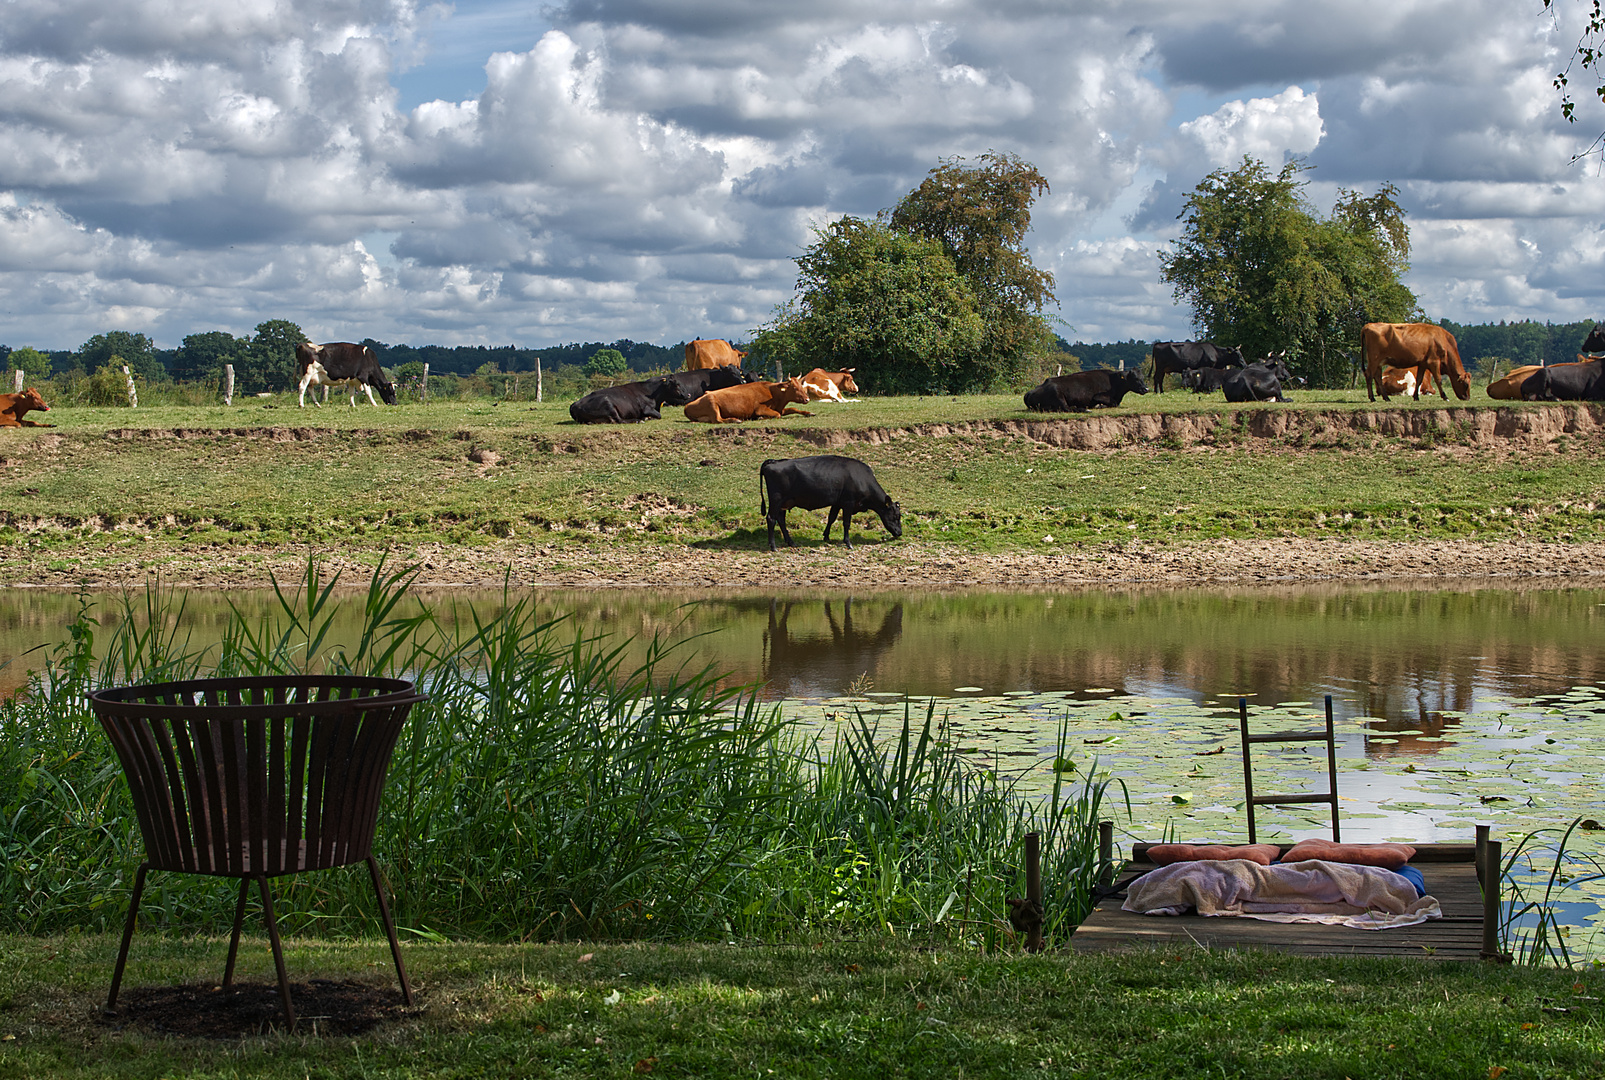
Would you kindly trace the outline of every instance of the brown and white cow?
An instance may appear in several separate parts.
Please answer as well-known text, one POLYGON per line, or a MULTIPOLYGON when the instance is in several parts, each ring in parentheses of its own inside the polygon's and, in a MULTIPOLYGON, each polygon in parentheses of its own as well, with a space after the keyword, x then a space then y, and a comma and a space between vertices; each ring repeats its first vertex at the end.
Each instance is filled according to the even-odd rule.
POLYGON ((1362 343, 1366 366, 1366 382, 1369 400, 1375 401, 1377 389, 1387 401, 1391 394, 1382 380, 1384 367, 1416 369, 1418 382, 1413 395, 1417 400, 1429 373, 1435 378, 1440 396, 1447 399, 1442 383, 1446 374, 1459 400, 1468 400, 1470 396, 1470 381, 1462 365, 1456 341, 1451 333, 1438 325, 1427 323, 1368 323, 1362 329, 1362 343))
POLYGON ((685 344, 685 370, 692 370, 721 367, 727 365, 739 365, 748 353, 733 348, 727 341, 720 339, 698 339, 685 344))
MULTIPOLYGON (((386 404, 396 405, 396 394, 393 386, 386 378, 372 349, 366 345, 344 342, 322 344, 302 343, 296 347, 296 358, 301 374, 299 382, 300 406, 304 407, 308 386, 322 386, 326 400, 329 387, 339 385, 349 392, 349 403, 353 408, 358 389, 365 391, 371 404, 377 406, 372 390, 377 389, 386 404)), ((320 404, 314 395, 314 405, 320 404)))
POLYGON ((49 407, 35 388, 29 388, 17 393, 0 394, 0 427, 51 427, 55 426, 23 418, 28 411, 49 411, 49 407))
POLYGON ((790 404, 808 402, 808 392, 796 376, 779 383, 757 382, 710 391, 685 406, 687 420, 710 423, 736 423, 744 420, 774 418, 789 415, 814 415, 806 411, 790 408, 790 404))
POLYGON ((816 368, 800 377, 804 387, 809 391, 809 401, 829 400, 839 402, 845 400, 845 395, 859 393, 859 389, 854 381, 852 372, 856 369, 844 369, 833 373, 820 368, 816 368))

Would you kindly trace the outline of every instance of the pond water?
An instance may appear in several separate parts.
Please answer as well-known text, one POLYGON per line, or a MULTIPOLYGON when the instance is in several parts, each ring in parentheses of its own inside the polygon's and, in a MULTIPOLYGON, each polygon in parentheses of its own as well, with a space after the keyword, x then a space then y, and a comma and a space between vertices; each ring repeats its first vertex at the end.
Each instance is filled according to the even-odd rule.
MULTIPOLYGON (((1247 696, 1256 730, 1317 726, 1328 693, 1337 719, 1343 838, 1463 842, 1484 821, 1510 846, 1520 836, 1584 817, 1605 819, 1605 590, 1498 587, 1467 581, 1412 589, 1347 584, 1310 587, 983 592, 893 592, 772 595, 625 590, 537 592, 532 597, 543 614, 571 616, 577 629, 645 640, 655 635, 682 642, 688 662, 726 672, 732 684, 762 683, 762 694, 826 735, 858 713, 883 725, 899 725, 906 710, 919 721, 929 706, 976 763, 1018 776, 1027 791, 1049 788, 1060 726, 1065 724, 1077 776, 1096 769, 1124 782, 1134 813, 1127 834, 1135 838, 1246 839, 1236 698, 1247 696)), ((79 602, 71 594, 11 589, 0 597, 0 663, 62 638, 79 602)), ((1261 792, 1324 791, 1327 771, 1320 743, 1256 749, 1255 786, 1261 792)), ((184 620, 197 646, 216 640, 234 605, 250 617, 273 609, 272 592, 194 592, 185 596, 184 620)), ((1262 839, 1325 834, 1321 811, 1263 808, 1257 814, 1262 839)), ((495 616, 502 593, 419 592, 419 602, 495 616)), ((1581 920, 1598 920, 1602 889, 1576 889, 1581 920)), ((353 595, 336 627, 336 638, 354 639, 360 605, 353 595)), ((1604 832, 1579 832, 1573 847, 1600 857, 1604 832)), ((0 672, 14 686, 29 657, 0 672)), ((114 595, 90 596, 100 610, 116 608, 114 595)))

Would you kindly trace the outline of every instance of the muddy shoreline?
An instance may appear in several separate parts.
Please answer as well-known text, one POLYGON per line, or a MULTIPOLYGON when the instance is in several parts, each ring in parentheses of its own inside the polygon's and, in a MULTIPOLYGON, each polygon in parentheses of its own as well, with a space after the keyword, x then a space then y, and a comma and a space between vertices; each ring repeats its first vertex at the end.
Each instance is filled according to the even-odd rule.
MULTIPOLYGON (((699 543, 676 547, 607 540, 590 543, 508 543, 468 547, 433 543, 386 554, 386 568, 418 567, 417 587, 614 588, 693 589, 719 588, 773 592, 916 590, 1290 585, 1326 582, 1392 583, 1401 588, 1435 588, 1480 582, 1496 587, 1597 587, 1605 583, 1605 543, 1551 543, 1538 540, 1407 544, 1332 538, 1225 539, 1169 546, 1138 542, 1053 546, 980 555, 949 545, 888 541, 875 536, 850 550, 816 545, 772 552, 699 543)), ((102 554, 73 563, 59 551, 0 559, 9 586, 52 589, 142 587, 151 579, 182 588, 241 588, 301 580, 309 557, 315 555, 326 579, 338 571, 342 586, 364 587, 383 552, 297 547, 146 551, 136 558, 110 561, 102 554)))

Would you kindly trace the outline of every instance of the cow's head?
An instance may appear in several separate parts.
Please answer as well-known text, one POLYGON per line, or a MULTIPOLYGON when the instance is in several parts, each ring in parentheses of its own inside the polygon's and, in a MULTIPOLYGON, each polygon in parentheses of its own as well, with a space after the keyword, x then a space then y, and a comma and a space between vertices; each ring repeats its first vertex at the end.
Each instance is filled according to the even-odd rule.
POLYGON ((1240 367, 1246 364, 1241 345, 1236 346, 1216 346, 1216 367, 1222 369, 1235 366, 1240 367))
POLYGON ((658 405, 684 406, 694 399, 692 393, 678 380, 668 376, 660 376, 646 381, 643 388, 648 396, 658 405))
POLYGON ((1581 352, 1588 354, 1594 354, 1605 353, 1605 325, 1594 326, 1581 345, 1581 352))
POLYGON ((847 394, 859 394, 859 389, 853 377, 852 372, 855 369, 844 369, 838 373, 842 376, 839 386, 841 392, 847 394))
POLYGON ((773 384, 773 396, 776 401, 790 403, 806 403, 808 399, 808 392, 800 377, 794 376, 782 382, 773 384))
POLYGON ((1045 411, 1051 398, 1052 390, 1047 381, 1046 381, 1024 394, 1024 403, 1027 409, 1038 411, 1045 411))
POLYGON ((17 395, 17 401, 19 416, 21 412, 34 410, 43 411, 49 411, 49 407, 35 388, 30 387, 17 395))
POLYGON ((1452 387, 1457 398, 1462 401, 1469 400, 1471 385, 1469 377, 1462 371, 1450 371, 1449 375, 1452 387))
POLYGON ((892 538, 900 538, 902 534, 902 517, 899 505, 894 501, 888 499, 884 508, 877 509, 877 513, 882 523, 892 538))
POLYGON ((1123 378, 1120 380, 1127 392, 1139 394, 1147 394, 1149 390, 1138 372, 1134 370, 1129 370, 1123 373, 1123 378))

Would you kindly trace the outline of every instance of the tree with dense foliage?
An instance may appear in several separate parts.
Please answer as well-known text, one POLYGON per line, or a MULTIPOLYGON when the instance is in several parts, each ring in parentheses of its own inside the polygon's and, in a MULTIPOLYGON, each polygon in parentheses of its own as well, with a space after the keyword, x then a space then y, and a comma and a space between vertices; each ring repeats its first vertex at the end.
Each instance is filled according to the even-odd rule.
POLYGON ((168 372, 156 357, 154 343, 146 334, 115 330, 93 336, 78 349, 78 362, 85 371, 93 372, 105 367, 116 356, 118 371, 125 362, 133 373, 151 381, 160 381, 168 378, 168 372))
POLYGON ((7 357, 8 370, 24 372, 26 377, 31 380, 48 378, 52 370, 52 361, 48 355, 32 347, 24 346, 10 351, 7 357))
POLYGON ((223 364, 235 364, 237 377, 241 366, 240 357, 250 349, 250 339, 238 339, 226 331, 207 331, 186 336, 182 341, 181 347, 175 352, 171 372, 174 379, 190 381, 221 377, 223 364))
POLYGON ((834 369, 856 368, 858 384, 867 392, 885 394, 958 392, 978 385, 974 361, 986 330, 974 294, 938 242, 901 232, 876 221, 845 217, 815 231, 816 241, 799 258, 798 295, 760 329, 752 347, 767 359, 779 359, 793 374, 816 365, 834 369))
POLYGON ((299 370, 295 358, 295 346, 309 340, 298 325, 287 320, 269 320, 257 325, 248 346, 235 361, 238 394, 251 394, 270 391, 287 391, 298 384, 299 370))
POLYGON ((984 327, 980 349, 967 363, 969 384, 981 386, 1013 382, 1025 368, 1031 354, 1054 349, 1054 337, 1041 311, 1055 301, 1053 275, 1036 268, 1024 243, 1031 225, 1030 209, 1037 196, 1049 190, 1048 181, 1034 166, 1014 155, 988 151, 970 166, 960 157, 945 159, 889 213, 880 215, 892 228, 939 242, 976 299, 984 327))
POLYGON ((584 368, 587 375, 611 377, 619 375, 626 371, 628 366, 626 359, 619 350, 612 348, 602 348, 593 353, 586 361, 584 368))
POLYGON ((1293 159, 1273 176, 1264 163, 1247 156, 1235 171, 1217 170, 1205 178, 1188 198, 1182 236, 1161 257, 1162 279, 1173 286, 1176 300, 1192 305, 1194 326, 1205 339, 1239 347, 1251 358, 1286 349, 1289 368, 1318 387, 1347 384, 1360 349, 1360 331, 1367 322, 1419 321, 1416 297, 1398 278, 1408 269, 1409 233, 1394 185, 1386 183, 1372 196, 1340 189, 1332 214, 1324 219, 1303 195, 1305 164, 1293 159))

